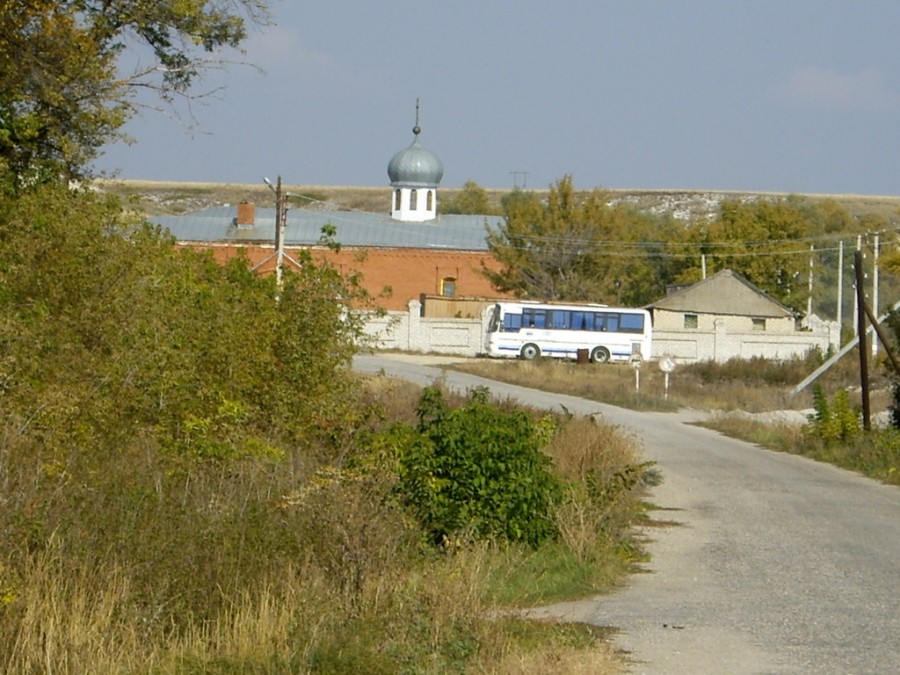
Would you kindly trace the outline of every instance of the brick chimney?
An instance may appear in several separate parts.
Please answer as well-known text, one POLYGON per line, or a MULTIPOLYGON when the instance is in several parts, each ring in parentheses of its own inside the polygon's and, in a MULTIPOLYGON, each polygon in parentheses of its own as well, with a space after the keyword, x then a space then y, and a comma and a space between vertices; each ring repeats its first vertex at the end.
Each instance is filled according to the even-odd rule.
POLYGON ((236 223, 239 228, 244 227, 255 227, 255 203, 246 200, 240 202, 237 206, 237 214, 236 223))

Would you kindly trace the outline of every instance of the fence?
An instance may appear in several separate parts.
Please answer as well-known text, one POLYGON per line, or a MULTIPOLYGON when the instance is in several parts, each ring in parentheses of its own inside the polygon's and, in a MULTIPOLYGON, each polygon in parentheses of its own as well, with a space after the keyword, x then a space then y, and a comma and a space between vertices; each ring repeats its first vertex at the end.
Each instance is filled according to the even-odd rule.
MULTIPOLYGON (((652 355, 654 359, 668 355, 683 363, 711 360, 721 362, 734 358, 760 357, 781 360, 804 356, 811 350, 820 350, 824 355, 831 347, 838 348, 839 332, 836 323, 822 321, 813 317, 806 329, 788 333, 771 333, 728 330, 725 321, 716 319, 713 332, 681 331, 655 331, 653 337, 652 355)), ((389 312, 383 316, 371 315, 366 324, 366 332, 374 348, 468 356, 476 356, 485 352, 485 339, 489 310, 485 310, 480 318, 453 318, 421 317, 421 301, 411 300, 407 312, 389 312)))
POLYGON ((410 300, 408 312, 389 312, 383 316, 371 315, 366 323, 366 333, 376 349, 392 349, 416 352, 474 356, 484 352, 486 325, 484 318, 453 318, 421 317, 421 301, 410 300))

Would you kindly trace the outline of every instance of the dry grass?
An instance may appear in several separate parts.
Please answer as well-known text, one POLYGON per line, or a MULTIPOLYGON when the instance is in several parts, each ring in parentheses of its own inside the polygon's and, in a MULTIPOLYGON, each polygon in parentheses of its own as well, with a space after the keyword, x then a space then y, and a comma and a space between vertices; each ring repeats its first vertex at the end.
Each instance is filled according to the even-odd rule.
POLYGON ((640 493, 631 488, 645 478, 643 469, 636 469, 639 459, 639 442, 615 427, 599 424, 588 418, 571 420, 554 439, 548 448, 548 453, 553 457, 557 473, 567 481, 566 494, 555 515, 554 521, 567 548, 581 561, 587 561, 599 550, 615 546, 632 522, 632 515, 636 509, 640 493))
MULTIPOLYGON (((486 675, 513 673, 520 675, 610 675, 625 672, 625 665, 621 655, 612 647, 603 631, 594 627, 575 624, 561 624, 533 622, 518 622, 523 625, 518 634, 536 633, 542 647, 533 651, 525 651, 522 647, 522 640, 500 641, 494 646, 494 652, 470 672, 486 675)), ((508 626, 505 635, 516 634, 508 626)))
MULTIPOLYGON (((778 410, 806 410, 812 407, 811 387, 793 396, 790 390, 817 367, 818 362, 813 358, 780 364, 759 359, 718 364, 707 363, 679 367, 669 378, 668 393, 665 386, 665 378, 654 363, 645 364, 639 372, 639 382, 632 367, 622 364, 578 365, 570 361, 546 359, 530 362, 516 359, 500 360, 480 360, 450 366, 469 373, 518 385, 576 396, 633 409, 662 410, 689 409, 759 412, 778 410)), ((838 366, 818 380, 827 393, 843 388, 850 390, 853 404, 859 404, 859 383, 858 368, 852 354, 848 354, 838 366)), ((884 410, 890 401, 890 381, 883 370, 875 366, 870 374, 872 391, 871 398, 873 411, 884 410)))
MULTIPOLYGON (((176 461, 141 439, 103 459, 86 450, 50 462, 30 445, 27 435, 0 434, 0 479, 4 481, 0 533, 0 674, 24 673, 393 672, 620 672, 619 657, 605 643, 605 637, 568 626, 540 625, 496 619, 501 602, 521 606, 528 592, 539 597, 569 597, 576 592, 595 593, 628 571, 619 547, 637 515, 636 492, 611 489, 609 499, 597 500, 586 484, 618 486, 613 478, 638 461, 635 444, 604 425, 576 419, 565 425, 549 449, 561 476, 582 486, 572 489, 580 507, 556 514, 565 541, 545 550, 479 544, 442 554, 421 547, 422 534, 390 496, 390 471, 357 471, 342 465, 315 469, 301 459, 283 464, 247 461, 218 465, 176 461)), ((360 407, 379 401, 382 416, 375 429, 401 420, 412 424, 420 391, 409 385, 377 379, 370 381, 360 407)))

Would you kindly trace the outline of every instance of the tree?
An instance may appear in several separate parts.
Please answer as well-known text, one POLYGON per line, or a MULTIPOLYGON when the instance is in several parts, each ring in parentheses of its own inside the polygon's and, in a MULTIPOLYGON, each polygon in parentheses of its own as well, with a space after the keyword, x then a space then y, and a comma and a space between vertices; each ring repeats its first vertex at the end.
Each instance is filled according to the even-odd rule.
POLYGON ((576 192, 570 176, 565 176, 551 187, 545 204, 534 192, 514 191, 502 201, 506 223, 496 228, 490 228, 487 240, 492 254, 503 266, 499 272, 485 271, 497 290, 537 299, 634 304, 644 304, 658 298, 683 262, 663 255, 672 242, 680 240, 679 226, 671 220, 638 213, 625 204, 609 205, 609 195, 599 190, 583 193, 576 192))
POLYGON ((702 248, 715 269, 731 269, 740 273, 752 283, 786 305, 799 309, 805 305, 809 245, 799 240, 813 232, 813 225, 796 200, 766 200, 751 202, 730 200, 722 203, 719 219, 708 228, 702 248))
POLYGON ((496 213, 495 209, 491 207, 487 191, 474 181, 469 179, 464 185, 460 192, 454 197, 443 201, 440 208, 443 213, 448 214, 487 215, 496 213))
POLYGON ((84 176, 101 146, 114 139, 124 123, 136 112, 134 99, 137 89, 154 89, 165 102, 178 95, 188 95, 216 50, 239 46, 246 34, 246 20, 264 21, 267 15, 264 0, 207 0, 147 2, 143 0, 0 0, 0 82, 0 168, 7 190, 62 177, 84 176), (150 51, 150 64, 123 76, 119 74, 120 56, 129 46, 150 51))
POLYGON ((352 300, 356 291, 330 266, 305 257, 301 270, 286 272, 279 302, 275 303, 275 279, 256 275, 243 257, 221 266, 209 254, 178 248, 170 236, 147 224, 127 221, 116 202, 48 183, 13 199, 0 197, 0 435, 14 428, 48 452, 64 450, 99 452, 141 435, 161 445, 202 455, 212 448, 227 455, 272 445, 289 448, 303 447, 317 436, 339 441, 339 429, 356 416, 347 367, 360 333, 358 320, 346 313, 338 299, 352 300))

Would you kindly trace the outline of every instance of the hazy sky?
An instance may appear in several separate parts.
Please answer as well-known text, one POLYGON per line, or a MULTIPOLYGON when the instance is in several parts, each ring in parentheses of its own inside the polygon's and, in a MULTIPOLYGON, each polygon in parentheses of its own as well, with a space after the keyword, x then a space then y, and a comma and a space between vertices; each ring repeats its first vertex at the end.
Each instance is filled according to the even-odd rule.
POLYGON ((192 105, 198 128, 189 130, 159 113, 146 111, 126 128, 138 143, 112 146, 97 167, 125 178, 181 181, 254 182, 280 174, 288 184, 386 186, 388 160, 412 142, 416 99, 420 98, 421 143, 444 161, 443 187, 457 187, 471 179, 485 187, 544 187, 570 173, 577 187, 719 189, 895 195, 900 192, 900 0, 697 0, 473 1, 272 0, 275 26, 252 30, 245 58, 266 72, 235 65, 207 80, 207 87, 228 87, 216 97, 192 105))

